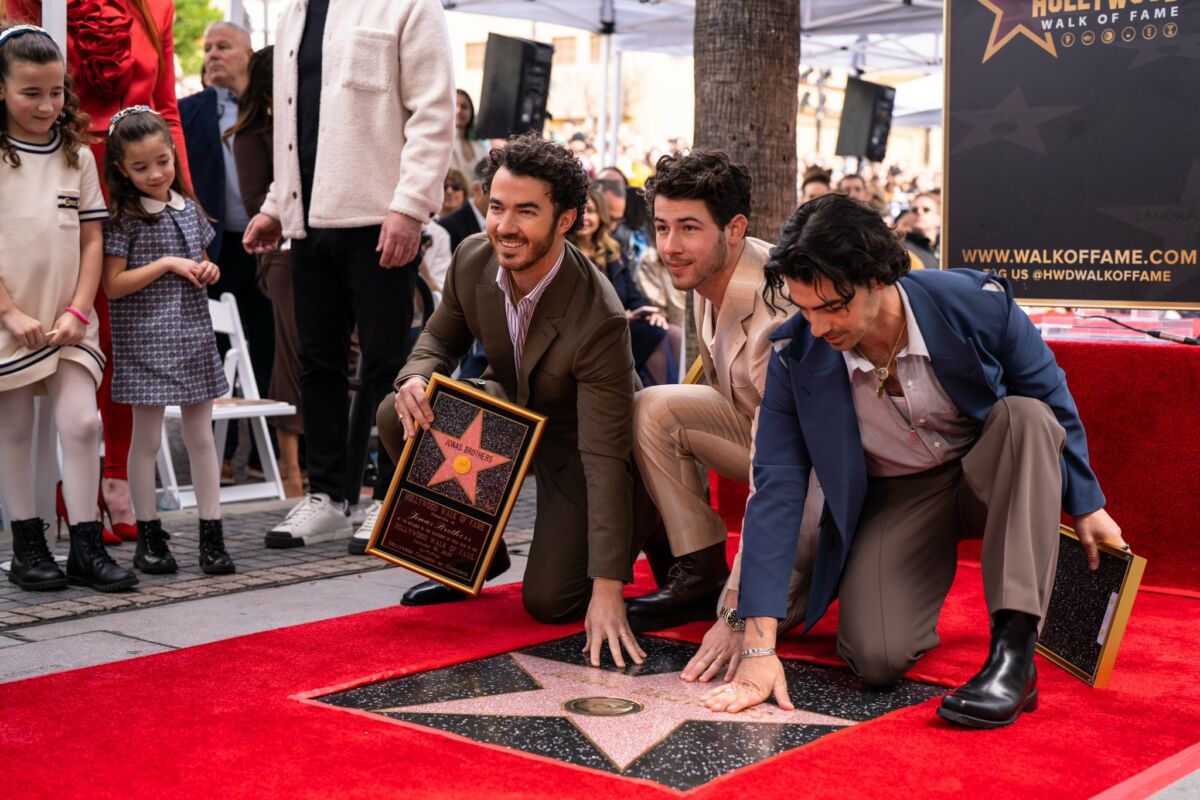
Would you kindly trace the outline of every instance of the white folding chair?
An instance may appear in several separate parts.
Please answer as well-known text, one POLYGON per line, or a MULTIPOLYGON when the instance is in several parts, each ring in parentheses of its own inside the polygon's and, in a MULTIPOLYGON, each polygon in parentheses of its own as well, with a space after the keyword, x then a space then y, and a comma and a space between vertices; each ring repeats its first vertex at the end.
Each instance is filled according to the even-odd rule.
MULTIPOLYGON (((285 416, 297 413, 296 407, 284 402, 261 398, 250 361, 247 342, 241 322, 235 297, 229 293, 223 293, 219 301, 209 299, 209 310, 215 332, 229 336, 231 347, 225 356, 224 367, 230 392, 214 401, 213 417, 215 446, 219 455, 224 452, 230 420, 248 419, 260 454, 264 476, 264 481, 222 487, 219 494, 222 503, 271 498, 284 499, 285 495, 267 425, 267 417, 285 416)), ((158 493, 158 507, 163 510, 195 507, 196 501, 193 487, 179 486, 166 439, 166 428, 164 419, 163 445, 159 450, 158 465, 161 488, 158 493)), ((180 406, 168 406, 165 413, 165 419, 181 419, 180 406)))

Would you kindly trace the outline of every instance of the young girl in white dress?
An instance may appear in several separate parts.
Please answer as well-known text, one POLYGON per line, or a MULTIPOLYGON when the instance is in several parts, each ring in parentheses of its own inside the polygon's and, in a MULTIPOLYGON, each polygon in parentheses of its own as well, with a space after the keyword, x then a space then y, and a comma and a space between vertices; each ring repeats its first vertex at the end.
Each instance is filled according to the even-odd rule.
POLYGON ((199 514, 199 565, 206 574, 229 574, 236 568, 224 545, 219 496, 220 466, 211 429, 213 400, 229 391, 208 310, 207 286, 216 282, 221 272, 204 254, 215 233, 179 175, 178 158, 166 122, 147 106, 133 106, 112 116, 107 143, 105 175, 110 197, 110 219, 105 225, 103 281, 110 305, 114 368, 111 393, 114 401, 134 406, 128 473, 138 532, 134 566, 147 574, 170 573, 178 568, 156 513, 155 464, 160 445, 165 405, 179 405, 199 514))
POLYGON ((99 485, 99 438, 95 393, 105 366, 92 309, 101 271, 103 220, 107 217, 93 156, 85 144, 87 120, 71 87, 60 50, 46 32, 33 25, 15 25, 0 30, 0 495, 12 521, 13 555, 8 579, 25 590, 59 589, 71 582, 110 592, 137 584, 137 575, 117 565, 104 549, 100 522, 70 524, 70 547, 66 575, 56 564, 45 541, 43 521, 36 516, 33 460, 34 394, 48 394, 63 450, 62 488, 69 519, 80 521, 94 518, 99 485))

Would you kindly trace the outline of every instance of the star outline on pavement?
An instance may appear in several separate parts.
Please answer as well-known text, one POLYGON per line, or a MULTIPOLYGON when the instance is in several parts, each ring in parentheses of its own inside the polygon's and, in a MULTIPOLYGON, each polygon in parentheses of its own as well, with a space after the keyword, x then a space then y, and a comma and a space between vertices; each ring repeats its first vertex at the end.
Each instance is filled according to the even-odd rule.
POLYGON ((737 722, 748 724, 819 725, 848 728, 858 721, 798 709, 790 713, 768 702, 733 715, 713 712, 703 706, 699 698, 712 686, 680 681, 678 671, 637 676, 518 653, 508 654, 538 687, 463 699, 372 709, 373 713, 438 714, 501 718, 508 717, 549 717, 566 719, 613 767, 623 774, 642 757, 652 752, 688 721, 737 722), (615 696, 641 703, 643 711, 619 717, 595 717, 572 713, 564 705, 583 696, 615 696), (504 710, 504 703, 513 703, 515 708, 504 710), (499 702, 501 711, 494 710, 499 702))
POLYGON ((455 479, 473 507, 476 503, 476 493, 479 472, 509 463, 512 459, 484 449, 481 445, 483 416, 484 412, 480 410, 465 431, 457 437, 435 429, 430 431, 444 459, 438 470, 429 480, 426 485, 430 487, 455 479), (491 461, 485 466, 477 466, 476 459, 491 461))
MULTIPOLYGON (((1058 58, 1052 35, 1048 32, 1043 32, 1041 37, 1022 20, 1013 25, 1011 20, 1006 20, 1006 15, 1012 13, 1012 8, 1000 6, 1005 0, 978 0, 978 2, 992 12, 995 16, 981 63, 985 63, 1001 49, 1015 38, 1018 34, 1023 35, 1054 58, 1058 58), (1000 35, 1001 27, 1006 23, 1012 25, 1000 35)), ((1010 0, 1010 5, 1025 4, 1027 0, 1010 0)), ((1032 16, 1032 8, 1027 16, 1032 16)), ((1028 5, 1032 5, 1031 0, 1028 5)))

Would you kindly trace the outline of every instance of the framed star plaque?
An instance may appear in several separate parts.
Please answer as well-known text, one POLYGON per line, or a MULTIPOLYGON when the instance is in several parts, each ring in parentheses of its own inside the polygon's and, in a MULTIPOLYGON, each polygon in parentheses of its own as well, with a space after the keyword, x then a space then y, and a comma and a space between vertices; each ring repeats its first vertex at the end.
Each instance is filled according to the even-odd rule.
POLYGON ((431 380, 426 394, 435 417, 429 430, 421 429, 406 443, 366 552, 471 595, 478 594, 498 546, 547 418, 436 373, 431 380))
POLYGON ((1103 543, 1099 544, 1100 568, 1092 572, 1074 530, 1060 525, 1059 551, 1054 584, 1045 622, 1037 643, 1037 652, 1095 688, 1103 688, 1108 683, 1146 564, 1145 558, 1103 543))

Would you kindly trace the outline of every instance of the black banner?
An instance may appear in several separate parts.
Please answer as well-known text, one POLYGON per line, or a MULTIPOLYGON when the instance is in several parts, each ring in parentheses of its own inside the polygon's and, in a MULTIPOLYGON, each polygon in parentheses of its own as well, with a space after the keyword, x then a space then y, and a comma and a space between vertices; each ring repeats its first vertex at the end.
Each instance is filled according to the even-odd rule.
POLYGON ((983 269, 1007 276, 1023 303, 1054 305, 1133 306, 1176 308, 1200 307, 1200 5, 1200 0, 947 0, 947 98, 945 220, 942 253, 944 266, 983 269))

